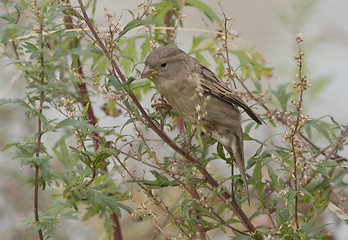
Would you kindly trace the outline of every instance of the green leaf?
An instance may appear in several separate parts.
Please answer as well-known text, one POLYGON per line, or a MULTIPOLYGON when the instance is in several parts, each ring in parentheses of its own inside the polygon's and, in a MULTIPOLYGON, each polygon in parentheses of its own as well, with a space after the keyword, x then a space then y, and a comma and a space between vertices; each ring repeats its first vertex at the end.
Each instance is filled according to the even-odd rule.
POLYGON ((104 75, 109 79, 112 85, 113 86, 114 86, 116 90, 121 90, 119 89, 123 88, 121 83, 119 81, 114 75, 110 75, 105 73, 101 73, 104 75))
POLYGON ((141 46, 142 51, 141 52, 141 60, 143 61, 147 55, 150 51, 151 50, 150 41, 149 37, 146 37, 145 40, 141 46))
POLYGON ((343 221, 348 221, 348 214, 342 209, 337 206, 331 202, 329 202, 328 207, 330 210, 331 211, 340 219, 345 220, 343 221))
POLYGON ((321 229, 330 224, 319 224, 314 221, 316 221, 318 216, 315 216, 308 221, 303 223, 302 227, 301 228, 304 233, 308 236, 313 232, 319 229, 321 229))
POLYGON ((107 149, 99 150, 100 149, 102 148, 99 148, 98 150, 96 156, 94 160, 94 164, 96 165, 100 163, 99 162, 102 160, 104 160, 110 157, 111 155, 109 149, 107 149))
POLYGON ((278 226, 282 225, 283 224, 289 220, 290 216, 289 210, 286 208, 284 209, 280 206, 278 206, 274 209, 276 209, 275 216, 276 222, 278 226))
POLYGON ((30 107, 26 102, 20 99, 7 99, 1 98, 0 101, 0 106, 2 106, 2 105, 10 103, 22 106, 29 109, 30 107))
POLYGON ((308 125, 308 121, 304 126, 306 133, 309 139, 312 139, 312 133, 310 125, 308 125))
POLYGON ((210 66, 211 65, 203 56, 203 55, 198 52, 194 52, 195 58, 199 61, 204 65, 206 66, 210 66))
MULTIPOLYGON (((153 11, 150 16, 151 18, 151 20, 155 20, 157 22, 164 22, 164 18, 168 11, 173 11, 174 7, 175 9, 177 5, 175 2, 168 1, 165 1, 158 3, 152 5, 155 7, 156 11, 153 11)), ((163 24, 157 23, 161 25, 163 24)))
POLYGON ((208 38, 208 36, 204 35, 200 35, 198 36, 193 36, 192 44, 191 48, 190 53, 195 51, 199 44, 204 40, 208 38))
POLYGON ((82 220, 83 221, 85 221, 92 217, 98 213, 95 208, 91 206, 92 207, 87 207, 86 210, 87 208, 87 212, 83 215, 82 220))
POLYGON ((226 223, 229 224, 233 224, 240 223, 240 220, 233 218, 228 218, 230 219, 226 220, 226 223))
POLYGON ((217 144, 217 152, 220 158, 224 160, 226 160, 226 157, 224 151, 223 146, 219 141, 217 144))
POLYGON ((198 141, 201 147, 204 148, 203 142, 202 141, 201 134, 202 130, 204 133, 204 128, 201 126, 197 126, 197 130, 196 135, 198 141))
POLYGON ((289 83, 285 83, 277 86, 277 90, 270 90, 277 99, 280 104, 281 107, 283 112, 286 112, 287 108, 288 101, 289 101, 291 97, 294 93, 295 92, 287 92, 286 90, 289 85, 289 83))
POLYGON ((325 161, 319 164, 320 167, 334 167, 338 166, 338 162, 337 162, 333 160, 328 160, 326 161, 325 161))
POLYGON ((76 162, 76 159, 74 162, 73 160, 70 156, 70 154, 64 139, 60 139, 56 144, 53 150, 59 161, 63 163, 64 167, 67 169, 72 169, 74 166, 76 162), (57 150, 58 146, 60 149, 60 151, 57 150))
POLYGON ((129 31, 139 26, 144 25, 152 25, 150 24, 156 25, 160 25, 162 24, 153 19, 148 20, 144 19, 134 19, 127 23, 127 24, 124 28, 122 32, 119 35, 116 41, 117 41, 124 35, 129 31))
POLYGON ((248 135, 249 135, 250 131, 255 124, 256 126, 256 122, 253 121, 247 125, 244 129, 244 133, 248 135))
POLYGON ((214 21, 220 25, 221 28, 222 26, 222 24, 219 17, 216 15, 214 10, 206 4, 202 2, 199 0, 191 0, 185 2, 185 5, 194 7, 196 8, 205 14, 211 22, 215 22, 214 21))
POLYGON ((175 180, 170 181, 167 177, 166 177, 162 174, 156 171, 152 170, 150 172, 155 176, 156 180, 144 180, 146 179, 138 180, 131 180, 128 182, 134 182, 139 183, 150 186, 154 188, 158 188, 169 187, 177 186, 180 184, 175 180))
POLYGON ((73 127, 81 130, 82 131, 87 131, 91 130, 94 131, 96 130, 94 126, 92 126, 89 122, 89 120, 82 120, 70 119, 66 119, 60 122, 56 125, 56 129, 67 127, 73 127))
POLYGON ((37 52, 38 50, 37 46, 29 42, 25 42, 23 45, 23 47, 27 49, 27 51, 25 52, 32 53, 37 52))
POLYGON ((214 59, 217 64, 216 69, 216 74, 220 77, 218 78, 222 78, 224 75, 226 68, 225 70, 224 61, 222 58, 214 58, 214 59))
POLYGON ((252 239, 251 236, 243 234, 238 234, 237 236, 232 239, 237 240, 247 240, 252 239))
POLYGON ((258 93, 259 91, 259 93, 262 92, 262 88, 261 81, 257 79, 252 79, 252 83, 253 82, 255 87, 258 93))
POLYGON ((273 168, 268 165, 267 166, 268 172, 270 177, 272 181, 270 183, 271 187, 277 191, 277 193, 280 189, 280 187, 278 181, 278 175, 274 172, 273 168))
MULTIPOLYGON (((308 121, 305 126, 310 126, 310 127, 315 129, 321 134, 331 143, 332 141, 328 132, 332 130, 332 127, 327 123, 323 121, 317 119, 313 119, 308 121)), ((308 130, 306 130, 307 132, 308 135, 308 130)))
POLYGON ((128 39, 126 47, 123 49, 122 54, 123 57, 120 63, 124 70, 126 75, 128 76, 132 67, 137 59, 137 51, 135 45, 135 39, 133 38, 129 38, 131 39, 128 39))
POLYGON ((255 188, 258 194, 259 200, 260 198, 261 203, 265 204, 264 193, 264 189, 265 183, 262 182, 262 162, 260 159, 256 161, 255 166, 253 173, 253 178, 249 180, 254 182, 254 184, 255 188))

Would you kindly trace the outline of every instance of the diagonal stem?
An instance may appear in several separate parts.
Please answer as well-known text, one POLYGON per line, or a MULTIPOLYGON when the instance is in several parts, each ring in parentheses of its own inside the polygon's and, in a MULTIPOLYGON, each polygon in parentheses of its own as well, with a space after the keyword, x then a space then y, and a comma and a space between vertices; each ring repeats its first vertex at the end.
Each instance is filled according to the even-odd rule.
MULTIPOLYGON (((201 173, 210 185, 215 188, 219 187, 218 183, 200 163, 200 161, 194 158, 176 144, 160 129, 156 126, 142 106, 132 91, 128 91, 128 93, 133 102, 140 112, 145 119, 146 125, 150 128, 165 142, 175 151, 192 163, 201 173)), ((112 67, 118 75, 119 79, 122 83, 126 82, 126 79, 115 60, 112 58, 112 54, 108 52, 103 42, 100 38, 95 30, 91 21, 90 20, 82 2, 82 0, 78 0, 84 19, 87 25, 90 29, 92 34, 95 38, 95 40, 103 52, 109 59, 112 67)), ((234 197, 227 192, 228 191, 224 191, 218 196, 226 202, 228 201, 231 205, 237 215, 247 228, 251 232, 256 232, 255 228, 249 219, 244 212, 240 207, 234 197)))
MULTIPOLYGON (((39 187, 39 166, 36 162, 35 167, 34 189, 34 208, 35 222, 38 223, 40 222, 39 217, 39 209, 38 211, 39 199, 38 193, 39 187)), ((36 154, 36 158, 38 159, 40 155, 41 143, 41 139, 43 134, 42 131, 42 124, 40 116, 43 113, 44 92, 45 91, 41 90, 40 95, 39 113, 38 116, 38 133, 39 133, 37 141, 36 154)), ((39 57, 40 65, 40 66, 42 70, 40 74, 40 81, 41 89, 43 89, 44 83, 44 76, 45 74, 44 69, 45 65, 44 60, 44 56, 42 52, 41 52, 39 57)), ((44 48, 43 29, 43 25, 41 20, 40 19, 39 13, 38 12, 37 17, 40 26, 39 28, 40 34, 39 32, 41 44, 40 45, 41 50, 45 49, 44 48)), ((38 230, 39 240, 43 240, 43 234, 41 228, 39 228, 38 230)), ((34 2, 35 6, 37 5, 36 1, 34 2)))

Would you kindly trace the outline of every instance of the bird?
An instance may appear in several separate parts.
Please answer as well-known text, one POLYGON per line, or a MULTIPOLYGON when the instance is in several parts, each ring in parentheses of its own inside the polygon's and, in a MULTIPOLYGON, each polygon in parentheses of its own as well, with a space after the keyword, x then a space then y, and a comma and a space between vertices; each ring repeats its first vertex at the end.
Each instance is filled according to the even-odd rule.
POLYGON ((246 175, 243 146, 243 132, 241 124, 239 107, 243 109, 256 123, 262 124, 262 119, 233 91, 215 74, 199 61, 182 50, 175 46, 162 46, 152 50, 147 56, 145 60, 145 65, 140 78, 147 78, 151 77, 159 92, 179 115, 186 121, 197 122, 202 125, 207 132, 217 141, 221 143, 234 160, 240 172, 243 183, 248 195, 249 205, 250 200, 246 175))

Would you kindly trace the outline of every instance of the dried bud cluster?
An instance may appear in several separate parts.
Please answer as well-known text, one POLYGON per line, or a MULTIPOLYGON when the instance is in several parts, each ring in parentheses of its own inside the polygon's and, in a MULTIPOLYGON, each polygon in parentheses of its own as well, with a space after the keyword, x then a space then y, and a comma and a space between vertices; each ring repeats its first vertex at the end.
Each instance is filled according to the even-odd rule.
POLYGON ((299 43, 303 41, 303 34, 302 33, 298 33, 296 37, 296 41, 299 43))
POLYGON ((68 98, 66 97, 62 97, 61 100, 63 103, 65 110, 66 113, 68 114, 69 118, 74 118, 75 110, 76 110, 74 106, 75 102, 76 103, 75 99, 68 98))

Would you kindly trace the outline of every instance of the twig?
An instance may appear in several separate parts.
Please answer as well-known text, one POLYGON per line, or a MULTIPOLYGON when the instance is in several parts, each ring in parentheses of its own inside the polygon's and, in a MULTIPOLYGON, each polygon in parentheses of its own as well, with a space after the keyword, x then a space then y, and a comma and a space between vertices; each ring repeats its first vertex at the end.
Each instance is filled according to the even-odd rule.
MULTIPOLYGON (((80 101, 83 107, 87 108, 87 114, 89 121, 92 126, 97 126, 97 119, 94 113, 92 106, 91 106, 87 88, 86 83, 81 81, 77 86, 78 92, 80 96, 80 101)), ((114 224, 113 229, 114 230, 113 235, 113 240, 122 240, 121 228, 119 222, 118 217, 115 213, 111 213, 110 217, 114 224)), ((95 131, 91 133, 95 151, 99 148, 100 138, 99 134, 95 131)), ((90 158, 92 170, 92 176, 89 182, 86 183, 86 187, 92 184, 95 179, 96 174, 96 170, 93 160, 92 162, 90 158)), ((66 24, 65 25, 67 29, 73 29, 72 20, 72 16, 67 13, 67 15, 64 20, 66 24)), ((82 79, 84 76, 80 59, 77 55, 77 72, 82 79)), ((74 41, 76 42, 72 42, 71 45, 75 45, 77 40, 74 41)), ((108 171, 106 167, 104 167, 104 171, 108 171)), ((103 158, 101 162, 105 161, 103 158)))
MULTIPOLYGON (((178 146, 162 131, 161 131, 151 119, 138 100, 135 96, 133 92, 128 91, 128 93, 133 102, 140 112, 146 121, 144 121, 148 127, 152 129, 155 133, 175 151, 187 159, 193 164, 194 164, 201 173, 205 178, 209 184, 215 188, 220 186, 218 183, 208 172, 200 163, 200 161, 194 158, 178 146)), ((92 24, 83 5, 82 0, 78 0, 80 5, 83 16, 94 37, 96 42, 104 53, 109 59, 113 68, 117 74, 121 82, 126 82, 126 79, 124 75, 121 71, 116 62, 112 57, 112 54, 109 53, 105 47, 102 41, 99 37, 92 24)), ((232 196, 226 191, 225 191, 218 196, 223 199, 224 201, 229 202, 232 206, 237 215, 247 228, 251 232, 256 232, 255 228, 249 219, 244 212, 240 207, 233 196, 232 196)))
POLYGON ((228 42, 228 37, 227 24, 231 19, 232 18, 227 18, 223 9, 219 0, 218 3, 219 5, 224 18, 224 34, 222 37, 222 43, 223 47, 225 50, 227 66, 227 76, 232 80, 234 87, 234 89, 237 89, 236 83, 234 79, 234 75, 236 75, 231 73, 234 72, 232 67, 230 63, 229 55, 228 42))
MULTIPOLYGON (((189 235, 188 234, 182 227, 175 217, 173 216, 172 212, 168 210, 167 206, 164 203, 154 196, 152 191, 146 188, 142 185, 142 184, 138 183, 136 184, 145 191, 148 195, 152 197, 151 200, 155 201, 156 205, 173 219, 174 223, 183 234, 184 234, 190 239, 189 235)), ((112 154, 117 160, 122 167, 132 179, 137 179, 133 175, 126 167, 116 154, 112 154)), ((163 233, 166 238, 166 239, 170 239, 169 235, 164 231, 162 227, 158 224, 156 220, 150 217, 151 221, 160 232, 163 233)), ((120 177, 121 176, 125 185, 127 185, 127 186, 130 191, 131 198, 133 195, 134 197, 134 195, 131 190, 131 189, 128 185, 127 181, 125 180, 124 175, 121 171, 120 173, 120 177)), ((141 211, 145 212, 145 206, 136 200, 136 199, 132 198, 137 204, 141 211)), ((114 163, 116 165, 115 160, 114 163)))
POLYGON ((348 123, 347 126, 346 124, 341 132, 341 135, 339 139, 338 138, 337 143, 332 146, 332 150, 327 155, 325 160, 323 161, 328 161, 331 157, 337 150, 338 148, 342 146, 343 143, 347 140, 348 134, 348 123))
POLYGON ((298 56, 294 59, 296 59, 298 67, 298 72, 297 76, 299 79, 298 88, 299 86, 299 100, 296 104, 295 107, 296 105, 297 116, 294 128, 292 130, 292 134, 290 138, 291 140, 291 144, 293 155, 293 163, 294 167, 293 171, 294 185, 296 193, 295 198, 295 208, 294 217, 295 225, 297 230, 299 229, 298 214, 298 205, 299 197, 298 190, 297 167, 297 160, 298 156, 297 145, 295 137, 298 133, 298 130, 300 123, 302 109, 303 97, 303 93, 305 89, 304 80, 305 82, 305 76, 302 76, 302 63, 303 63, 302 59, 303 53, 300 46, 300 42, 304 41, 303 40, 303 37, 301 33, 297 35, 296 39, 298 50, 298 56))
MULTIPOLYGON (((42 51, 39 56, 40 66, 42 70, 40 76, 41 80, 40 82, 41 88, 40 99, 38 119, 38 135, 36 153, 36 158, 38 159, 40 155, 41 143, 41 139, 43 134, 42 129, 41 116, 43 111, 44 93, 43 88, 44 84, 45 68, 44 58, 44 54, 42 51)), ((34 210, 35 220, 38 225, 40 221, 39 218, 38 201, 39 195, 38 197, 39 181, 39 167, 37 163, 35 165, 35 171, 34 198, 34 210)), ((37 5, 37 1, 34 1, 34 5, 36 9, 36 16, 39 23, 39 34, 41 43, 40 47, 43 52, 44 47, 43 30, 43 24, 40 17, 40 13, 39 8, 37 5)), ((42 240, 44 239, 41 227, 38 230, 39 239, 42 240)))

